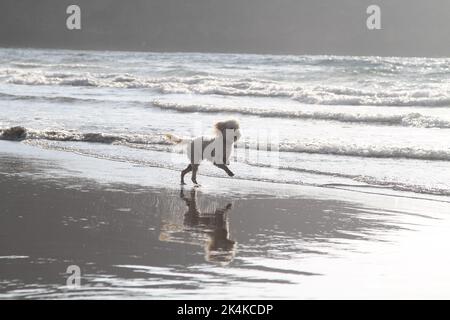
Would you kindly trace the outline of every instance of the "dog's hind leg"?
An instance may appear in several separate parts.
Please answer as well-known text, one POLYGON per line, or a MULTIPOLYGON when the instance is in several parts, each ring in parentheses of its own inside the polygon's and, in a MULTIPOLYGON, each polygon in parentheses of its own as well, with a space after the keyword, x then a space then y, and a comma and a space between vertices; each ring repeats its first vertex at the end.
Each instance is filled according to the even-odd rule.
POLYGON ((184 178, 185 175, 191 171, 192 171, 192 166, 193 165, 189 164, 186 169, 184 169, 181 173, 181 184, 184 185, 185 185, 184 178))
POLYGON ((192 164, 192 181, 195 185, 199 185, 196 179, 197 174, 198 170, 199 164, 192 164))
POLYGON ((230 177, 234 176, 234 173, 224 164, 213 164, 219 168, 224 170, 230 177))

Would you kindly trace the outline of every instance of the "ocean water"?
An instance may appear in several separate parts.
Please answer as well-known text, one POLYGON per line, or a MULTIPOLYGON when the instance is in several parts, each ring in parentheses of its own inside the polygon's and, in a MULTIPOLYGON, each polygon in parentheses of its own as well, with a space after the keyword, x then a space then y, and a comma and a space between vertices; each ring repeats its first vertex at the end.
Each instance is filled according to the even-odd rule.
MULTIPOLYGON (((164 138, 165 132, 187 137, 211 133, 215 121, 231 118, 239 118, 244 137, 237 146, 231 167, 236 175, 233 179, 264 181, 291 184, 348 188, 376 187, 426 194, 450 195, 450 59, 358 57, 314 56, 286 56, 230 54, 107 52, 23 49, 0 49, 0 131, 18 125, 27 129, 27 137, 20 143, 145 166, 172 169, 175 177, 186 164, 185 156, 164 138), (269 140, 273 147, 262 149, 263 142, 269 140)), ((201 166, 200 175, 224 176, 223 172, 210 166, 201 166)))

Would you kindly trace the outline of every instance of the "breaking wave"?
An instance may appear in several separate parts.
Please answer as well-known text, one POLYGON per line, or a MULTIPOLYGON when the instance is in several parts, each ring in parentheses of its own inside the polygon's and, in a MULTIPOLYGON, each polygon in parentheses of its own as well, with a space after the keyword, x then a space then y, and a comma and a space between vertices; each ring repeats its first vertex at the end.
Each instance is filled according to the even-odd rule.
MULTIPOLYGON (((166 110, 171 110, 179 112, 192 112, 215 113, 219 112, 228 113, 236 113, 244 115, 250 115, 262 117, 314 120, 319 120, 343 122, 391 125, 424 128, 450 128, 450 122, 439 118, 423 115, 418 112, 414 112, 399 114, 386 114, 380 113, 376 114, 340 112, 320 111, 286 110, 280 107, 279 109, 271 108, 261 108, 229 105, 225 106, 210 104, 185 104, 156 100, 152 100, 151 105, 158 108, 166 110)), ((43 96, 19 95, 0 93, 0 97, 11 100, 37 101, 61 103, 104 103, 104 101, 99 99, 80 98, 65 96, 43 96)), ((142 101, 128 101, 131 103, 146 106, 149 105, 142 101)))
POLYGON ((256 108, 241 106, 229 106, 225 107, 207 104, 205 105, 188 105, 176 103, 164 102, 156 100, 152 102, 153 105, 162 109, 173 110, 183 112, 204 112, 209 113, 224 112, 237 113, 245 115, 252 115, 264 117, 289 118, 325 120, 331 121, 364 123, 396 125, 429 128, 450 128, 450 122, 436 118, 422 115, 419 113, 412 113, 396 115, 371 114, 332 112, 310 112, 291 110, 283 110, 281 107, 280 110, 256 108))
MULTIPOLYGON (((282 141, 277 148, 281 152, 290 152, 316 154, 327 154, 343 156, 363 157, 372 158, 399 158, 425 160, 433 160, 450 161, 450 149, 437 150, 420 148, 416 149, 408 147, 365 145, 360 146, 356 145, 336 144, 323 142, 311 143, 282 141)), ((127 144, 131 147, 139 148, 146 147, 152 149, 158 149, 158 145, 170 146, 172 143, 166 139, 164 134, 118 134, 96 133, 85 133, 73 131, 57 130, 29 130, 22 127, 12 127, 14 128, 0 129, 0 140, 38 140, 36 139, 59 141, 85 142, 110 144, 117 143, 127 144)), ((245 141, 238 143, 238 147, 252 149, 256 148, 255 144, 245 141)))
POLYGON ((291 152, 315 154, 324 154, 359 157, 376 158, 398 158, 424 160, 433 160, 450 161, 450 149, 441 150, 425 149, 415 149, 408 147, 386 146, 368 145, 364 146, 352 145, 340 145, 324 143, 319 143, 313 144, 298 142, 286 142, 280 144, 279 151, 286 152, 291 152))
POLYGON ((63 103, 76 103, 80 102, 87 103, 85 102, 94 103, 99 103, 103 101, 99 99, 80 98, 65 96, 54 96, 32 95, 23 95, 9 94, 0 92, 0 98, 11 100, 34 101, 50 102, 63 103))
POLYGON ((47 85, 93 87, 118 88, 139 88, 155 90, 160 93, 177 94, 189 94, 261 97, 273 97, 286 98, 306 104, 333 105, 376 106, 418 106, 441 107, 450 106, 450 91, 437 85, 425 87, 411 88, 404 88, 400 86, 380 87, 372 84, 373 89, 367 89, 330 85, 314 85, 308 82, 300 83, 254 78, 242 78, 206 75, 161 77, 147 77, 128 74, 102 73, 86 72, 82 74, 78 73, 49 72, 40 70, 34 71, 17 69, 3 68, 0 72, 0 78, 9 83, 21 85, 47 85))
POLYGON ((164 135, 152 135, 130 134, 118 134, 96 133, 85 133, 72 131, 58 130, 33 130, 18 126, 19 127, 15 127, 4 129, 0 129, 0 140, 11 140, 15 141, 28 140, 38 140, 38 139, 55 141, 82 142, 101 143, 110 144, 115 143, 144 144, 156 144, 171 145, 165 138, 164 135))

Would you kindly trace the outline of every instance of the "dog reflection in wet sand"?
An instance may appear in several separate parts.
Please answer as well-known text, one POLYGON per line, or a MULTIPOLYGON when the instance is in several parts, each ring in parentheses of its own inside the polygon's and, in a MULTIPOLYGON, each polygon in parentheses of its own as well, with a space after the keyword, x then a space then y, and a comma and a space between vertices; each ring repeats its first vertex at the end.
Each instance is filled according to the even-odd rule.
POLYGON ((186 197, 183 189, 180 190, 180 196, 186 204, 188 209, 184 215, 184 225, 194 231, 199 231, 206 234, 209 238, 205 247, 206 259, 207 261, 226 264, 231 262, 234 259, 236 243, 229 239, 229 233, 227 216, 227 212, 231 209, 232 205, 231 203, 228 204, 223 208, 216 209, 215 212, 200 212, 197 206, 197 190, 193 188, 190 192, 190 196, 186 197))

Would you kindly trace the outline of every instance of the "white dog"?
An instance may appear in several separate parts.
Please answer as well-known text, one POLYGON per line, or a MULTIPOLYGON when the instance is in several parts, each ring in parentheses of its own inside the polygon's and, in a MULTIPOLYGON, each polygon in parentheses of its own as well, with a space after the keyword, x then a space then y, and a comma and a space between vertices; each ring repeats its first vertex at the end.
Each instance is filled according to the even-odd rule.
POLYGON ((235 175, 228 167, 232 151, 233 144, 239 140, 241 136, 239 124, 237 120, 228 120, 226 121, 217 122, 214 126, 215 130, 215 137, 208 137, 202 136, 191 139, 183 139, 171 134, 166 134, 166 137, 171 141, 177 144, 186 144, 186 151, 190 161, 190 164, 181 173, 181 184, 185 185, 184 176, 192 170, 192 180, 194 184, 198 185, 196 178, 197 172, 201 161, 205 159, 210 161, 219 168, 224 170, 230 177, 235 175))

